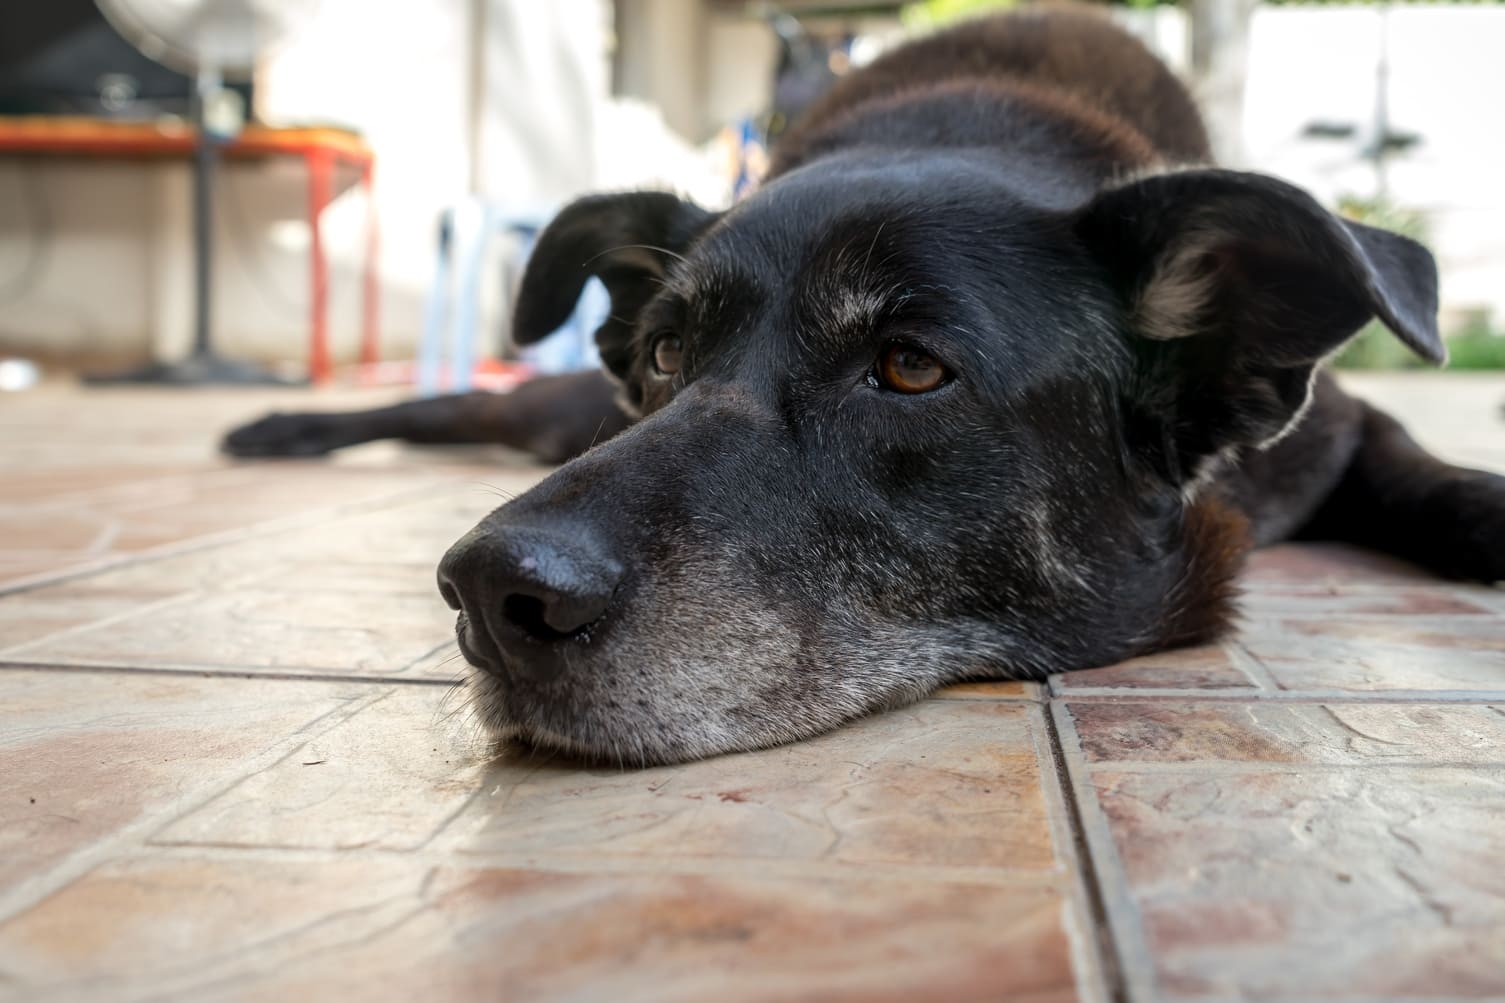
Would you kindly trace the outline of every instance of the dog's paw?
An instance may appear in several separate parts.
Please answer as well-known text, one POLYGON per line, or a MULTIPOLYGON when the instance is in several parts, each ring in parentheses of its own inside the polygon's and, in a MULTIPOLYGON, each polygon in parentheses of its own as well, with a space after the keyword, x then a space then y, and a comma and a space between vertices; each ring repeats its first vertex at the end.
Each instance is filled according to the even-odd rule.
POLYGON ((323 455, 346 444, 338 429, 337 416, 313 413, 275 413, 230 431, 221 442, 221 450, 227 454, 240 457, 286 457, 323 455))

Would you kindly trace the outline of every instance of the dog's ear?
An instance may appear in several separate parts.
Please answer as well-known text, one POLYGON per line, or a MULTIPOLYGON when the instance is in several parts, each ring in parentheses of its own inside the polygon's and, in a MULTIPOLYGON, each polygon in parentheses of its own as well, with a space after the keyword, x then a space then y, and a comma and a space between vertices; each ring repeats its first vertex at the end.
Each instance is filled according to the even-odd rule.
POLYGON ((1136 368, 1129 394, 1141 432, 1160 441, 1149 446, 1169 477, 1180 484, 1197 476, 1211 456, 1276 440, 1299 416, 1308 401, 1314 368, 1375 316, 1415 352, 1436 364, 1447 357, 1436 327, 1437 277, 1434 259, 1420 244, 1395 234, 1339 219, 1297 188, 1264 176, 1209 169, 1155 175, 1102 193, 1076 217, 1077 232, 1117 286, 1127 308, 1136 368))
POLYGON ((529 258, 518 295, 514 314, 513 337, 520 345, 534 343, 560 327, 571 315, 589 277, 599 277, 610 294, 611 313, 595 334, 605 369, 619 379, 624 378, 631 362, 630 341, 637 314, 658 289, 656 282, 716 215, 663 191, 585 196, 562 210, 540 235, 529 258))

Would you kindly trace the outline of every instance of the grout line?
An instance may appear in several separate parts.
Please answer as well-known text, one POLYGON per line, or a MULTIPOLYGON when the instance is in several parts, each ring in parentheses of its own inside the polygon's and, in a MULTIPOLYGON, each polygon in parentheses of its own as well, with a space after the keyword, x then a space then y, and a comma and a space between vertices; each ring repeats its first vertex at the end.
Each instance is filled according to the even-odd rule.
POLYGON ((1126 1003, 1129 996, 1119 944, 1113 934, 1103 892, 1101 876, 1087 840, 1082 813, 1066 762, 1064 743, 1051 706, 1047 704, 1041 715, 1045 725, 1046 749, 1052 782, 1048 785, 1059 800, 1070 840, 1067 863, 1079 880, 1073 883, 1081 890, 1091 927, 1090 934, 1100 966, 1100 976, 1104 989, 1112 1003, 1126 1003))
MULTIPOLYGON (((1434 994, 1398 996, 1365 994, 1361 997, 1331 995, 1331 991, 1318 995, 1305 996, 1289 994, 1258 997, 1268 1003, 1310 1003, 1314 1000, 1351 1000, 1355 1003, 1497 1003, 1502 998, 1493 991, 1495 986, 1487 986, 1486 991, 1491 993, 1487 996, 1475 995, 1466 997, 1434 994)), ((1200 994, 1176 995, 1176 1003, 1248 1003, 1253 997, 1249 995, 1225 995, 1208 993, 1200 994)))
POLYGON ((1241 672, 1261 690, 1267 692, 1281 692, 1283 688, 1276 679, 1262 660, 1236 639, 1232 639, 1221 645, 1223 651, 1235 668, 1241 672))
POLYGON ((1311 597, 1322 598, 1339 598, 1352 595, 1365 598, 1409 592, 1438 593, 1479 597, 1488 594, 1494 586, 1442 578, 1420 571, 1415 579, 1393 580, 1366 578, 1327 582, 1315 582, 1308 580, 1273 581, 1252 577, 1241 578, 1242 594, 1291 598, 1311 597))
POLYGON ((458 679, 395 675, 343 674, 317 668, 264 670, 251 667, 213 666, 139 666, 108 663, 74 662, 10 661, 0 659, 0 671, 76 672, 105 674, 190 675, 203 677, 305 682, 409 685, 447 687, 455 685, 458 679))
MULTIPOLYGON (((403 664, 396 672, 400 673, 408 671, 420 663, 433 657, 443 650, 453 648, 458 655, 459 650, 455 636, 447 635, 445 639, 437 643, 414 658, 403 664)), ((463 668, 468 665, 462 659, 457 659, 458 665, 463 668)))
POLYGON ((177 794, 141 811, 135 819, 103 834, 36 874, 0 891, 0 923, 26 910, 110 860, 125 855, 132 846, 145 843, 152 834, 210 802, 222 792, 267 769, 306 743, 343 723, 389 693, 376 692, 353 697, 303 723, 272 742, 258 754, 250 756, 177 794))
POLYGON ((1055 699, 1067 702, 1096 703, 1161 703, 1171 700, 1199 703, 1388 704, 1505 704, 1505 690, 1386 690, 1366 691, 1336 690, 1276 691, 1272 692, 1249 690, 1223 692, 1197 689, 1142 689, 1081 687, 1056 694, 1055 699))
MULTIPOLYGON (((670 854, 605 854, 596 849, 569 854, 556 851, 469 851, 428 848, 302 846, 267 844, 260 845, 149 839, 138 841, 110 859, 149 860, 154 858, 222 860, 241 863, 260 860, 277 864, 290 862, 320 864, 358 860, 411 861, 421 865, 468 870, 514 869, 552 872, 640 876, 698 875, 756 880, 870 881, 874 873, 870 861, 837 861, 815 857, 805 858, 670 854)), ((1047 890, 1060 890, 1066 877, 1059 869, 1039 870, 885 862, 882 866, 884 880, 1047 890)))
POLYGON ((1495 761, 1419 761, 1413 758, 1355 762, 1307 761, 1268 762, 1251 760, 1201 759, 1180 761, 1126 760, 1107 759, 1090 761, 1083 758, 1084 769, 1094 774, 1175 775, 1205 775, 1228 776, 1259 775, 1288 775, 1368 772, 1373 771, 1434 771, 1438 770, 1495 771, 1505 767, 1505 757, 1495 761))
POLYGON ((1068 706, 1053 701, 1048 710, 1056 751, 1082 843, 1085 876, 1089 878, 1096 910, 1104 928, 1104 935, 1113 944, 1117 964, 1114 1003, 1150 1003, 1160 998, 1151 953, 1144 935, 1141 915, 1126 885, 1127 878, 1108 822, 1098 801, 1091 777, 1080 750, 1080 742, 1068 706))
POLYGON ((108 626, 140 615, 154 613, 203 596, 203 589, 190 589, 155 600, 147 600, 118 612, 60 629, 36 638, 0 650, 0 662, 15 661, 17 656, 24 656, 28 650, 38 648, 59 640, 64 640, 95 629, 108 626))
POLYGON ((1428 614, 1386 612, 1360 612, 1341 610, 1321 612, 1259 610, 1253 613, 1245 611, 1244 622, 1260 625, 1289 622, 1306 624, 1317 623, 1330 623, 1336 620, 1361 624, 1393 623, 1432 627, 1479 626, 1499 617, 1497 611, 1482 607, 1476 611, 1468 613, 1428 614))
MULTIPOLYGON (((199 798, 196 803, 171 817, 163 820, 152 830, 141 838, 138 845, 152 845, 162 833, 206 810, 211 805, 241 788, 253 778, 265 773, 270 773, 298 755, 312 743, 333 731, 333 727, 307 737, 302 743, 285 745, 279 755, 253 773, 242 773, 229 782, 199 798)), ((396 690, 388 688, 370 694, 360 700, 358 710, 340 720, 335 727, 348 723, 355 717, 392 698, 396 690)))

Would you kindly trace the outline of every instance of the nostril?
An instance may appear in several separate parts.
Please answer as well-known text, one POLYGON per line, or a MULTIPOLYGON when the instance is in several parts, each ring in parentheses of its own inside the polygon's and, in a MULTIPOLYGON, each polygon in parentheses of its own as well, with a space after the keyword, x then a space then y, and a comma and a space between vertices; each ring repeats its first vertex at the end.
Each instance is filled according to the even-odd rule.
POLYGON ((438 581, 438 590, 446 603, 453 611, 462 611, 462 605, 458 592, 448 578, 440 577, 438 581))
POLYGON ((503 605, 503 613, 510 622, 529 636, 539 641, 550 642, 563 640, 578 632, 579 628, 567 631, 558 630, 547 622, 548 610, 544 601, 538 597, 521 594, 512 594, 505 599, 503 605))

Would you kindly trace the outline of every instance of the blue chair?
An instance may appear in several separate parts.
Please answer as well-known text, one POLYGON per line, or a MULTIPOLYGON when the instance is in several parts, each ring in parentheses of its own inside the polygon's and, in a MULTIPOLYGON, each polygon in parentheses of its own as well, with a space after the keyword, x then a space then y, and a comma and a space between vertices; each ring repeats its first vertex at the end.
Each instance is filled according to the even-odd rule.
MULTIPOLYGON (((418 364, 418 395, 427 398, 443 392, 466 392, 473 388, 480 333, 480 285, 494 239, 511 238, 517 253, 501 277, 509 284, 514 281, 551 213, 522 211, 471 198, 440 213, 436 266, 426 307, 418 364)), ((609 297, 599 280, 590 280, 573 314, 561 327, 539 343, 520 350, 519 359, 539 374, 566 372, 599 366, 599 357, 593 339, 595 329, 606 319, 610 308, 609 297)))

